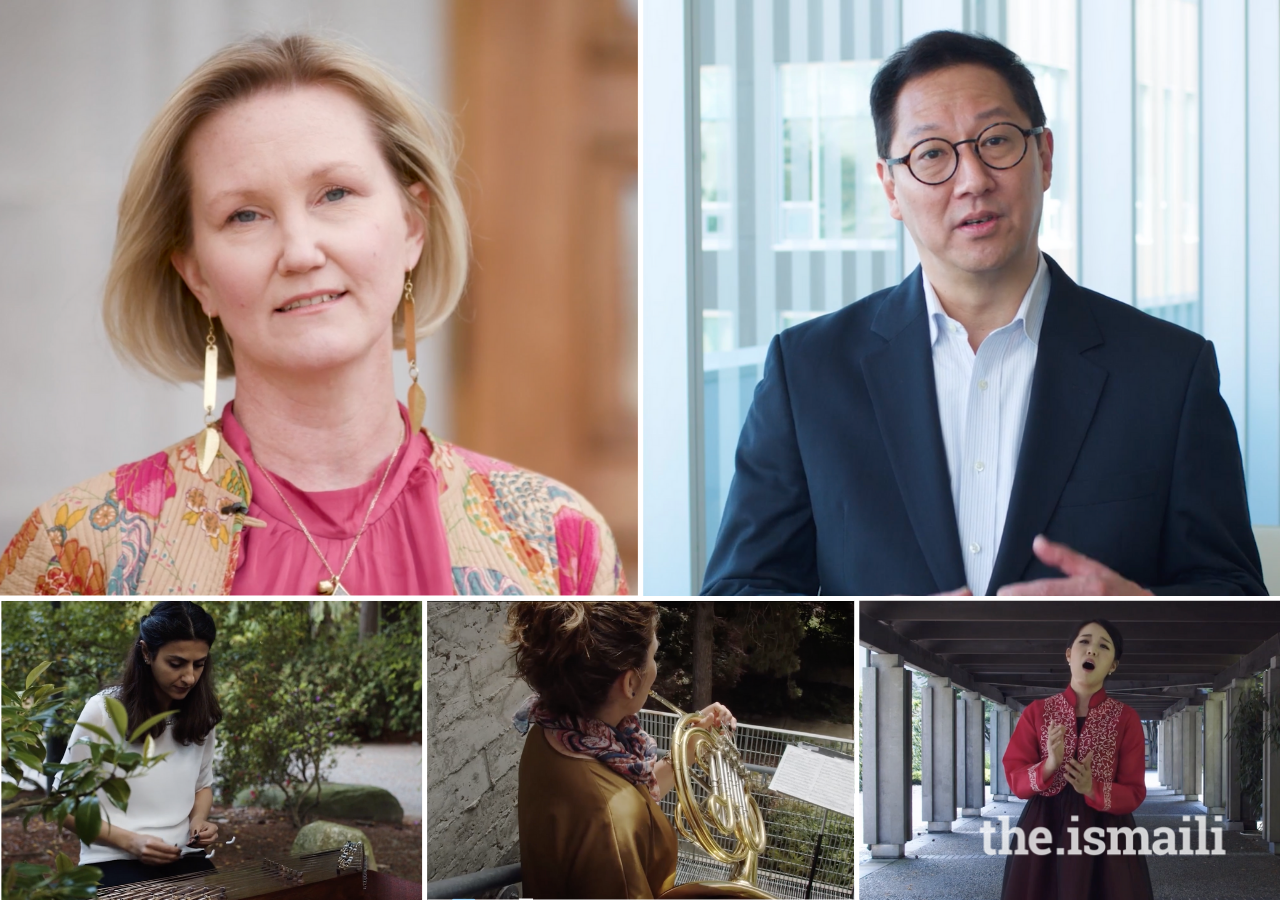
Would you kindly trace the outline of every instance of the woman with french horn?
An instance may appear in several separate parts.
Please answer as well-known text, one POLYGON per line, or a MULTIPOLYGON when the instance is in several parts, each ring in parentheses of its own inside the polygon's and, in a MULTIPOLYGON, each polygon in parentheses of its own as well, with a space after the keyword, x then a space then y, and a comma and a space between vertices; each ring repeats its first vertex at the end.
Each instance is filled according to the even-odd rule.
MULTIPOLYGON (((526 736, 519 771, 518 811, 524 897, 657 897, 674 886, 677 862, 677 837, 658 803, 676 784, 669 759, 658 759, 655 742, 641 727, 638 715, 656 678, 658 608, 651 602, 519 602, 510 606, 505 640, 513 646, 517 672, 534 691, 513 717, 514 726, 526 736)), ((702 710, 698 726, 736 728, 736 720, 725 706, 715 703, 702 710)))

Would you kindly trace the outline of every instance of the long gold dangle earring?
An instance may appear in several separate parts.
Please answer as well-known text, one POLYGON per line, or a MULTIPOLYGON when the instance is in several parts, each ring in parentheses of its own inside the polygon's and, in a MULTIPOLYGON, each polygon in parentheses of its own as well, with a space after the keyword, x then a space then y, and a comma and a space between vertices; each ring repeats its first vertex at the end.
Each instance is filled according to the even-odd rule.
POLYGON ((209 318, 210 325, 207 341, 205 360, 204 387, 204 421, 206 426, 197 439, 197 455, 199 471, 203 475, 207 475, 219 448, 220 438, 218 431, 213 427, 213 412, 216 406, 218 367, 218 353, 217 340, 212 317, 209 318))
POLYGON ((408 392, 408 404, 411 433, 415 434, 421 430, 426 407, 425 393, 418 383, 419 372, 416 362, 416 334, 414 301, 411 277, 407 272, 403 297, 404 316, 403 325, 404 341, 409 363, 409 372, 412 382, 408 392))

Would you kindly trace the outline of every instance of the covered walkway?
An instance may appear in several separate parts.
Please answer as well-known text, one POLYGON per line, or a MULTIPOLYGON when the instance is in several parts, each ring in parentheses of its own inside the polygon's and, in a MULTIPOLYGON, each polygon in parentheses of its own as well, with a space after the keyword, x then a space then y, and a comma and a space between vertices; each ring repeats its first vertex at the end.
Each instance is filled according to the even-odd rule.
MULTIPOLYGON (((989 803, 982 808, 982 816, 958 820, 950 832, 930 833, 922 829, 905 846, 905 858, 873 860, 865 853, 859 868, 859 896, 868 900, 900 900, 922 898, 977 900, 999 897, 1005 858, 984 854, 983 822, 989 822, 997 832, 992 845, 999 845, 1000 816, 1008 816, 1015 825, 1024 803, 1016 800, 989 803)), ((1222 845, 1227 855, 1206 857, 1150 856, 1148 862, 1156 897, 1162 900, 1263 900, 1280 896, 1280 859, 1270 853, 1260 835, 1224 831, 1222 845)), ((1138 825, 1148 829, 1188 827, 1181 816, 1206 814, 1204 805, 1185 800, 1158 786, 1154 771, 1148 771, 1149 797, 1134 815, 1138 825)))
POLYGON ((1140 827, 1197 828, 1182 816, 1209 815, 1212 827, 1221 827, 1224 856, 1149 856, 1148 861, 1157 898, 1280 898, 1280 755, 1280 746, 1265 747, 1263 810, 1244 810, 1238 785, 1239 747, 1228 724, 1254 674, 1262 671, 1268 699, 1280 698, 1280 605, 1267 601, 863 601, 859 637, 867 653, 862 685, 864 847, 860 859, 860 897, 999 898, 1004 858, 984 854, 982 826, 990 821, 999 844, 1000 815, 1015 823, 1024 805, 1010 794, 1000 761, 1021 710, 1033 700, 1060 691, 1070 678, 1064 652, 1075 623, 1101 610, 1125 635, 1125 650, 1118 676, 1108 681, 1108 692, 1139 711, 1148 737, 1148 798, 1134 815, 1140 827), (920 785, 912 787, 912 727, 916 717, 921 735, 920 785), (1263 833, 1244 833, 1246 815, 1263 822, 1263 833), (918 711, 912 708, 912 672, 919 688, 918 711), (990 761, 990 786, 984 783, 986 760, 990 761))

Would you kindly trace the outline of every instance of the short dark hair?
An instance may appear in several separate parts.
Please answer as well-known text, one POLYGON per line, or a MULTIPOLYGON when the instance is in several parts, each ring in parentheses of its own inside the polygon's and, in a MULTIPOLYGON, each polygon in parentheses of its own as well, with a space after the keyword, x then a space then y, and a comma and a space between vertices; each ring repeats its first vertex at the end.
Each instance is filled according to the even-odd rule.
POLYGON ((1068 644, 1068 649, 1072 646, 1084 628, 1091 624, 1097 624, 1106 630, 1112 641, 1114 649, 1114 656, 1117 661, 1122 657, 1124 641, 1123 636, 1115 625, 1108 620, 1101 618, 1091 618, 1081 621, 1075 628, 1068 644))
POLYGON ((921 35, 891 55, 880 68, 872 83, 870 98, 871 111, 876 134, 877 153, 881 159, 891 158, 890 145, 896 125, 895 116, 896 102, 904 86, 911 80, 951 66, 967 64, 981 65, 994 71, 1006 81, 1018 106, 1028 117, 1032 128, 1045 125, 1046 117, 1031 73, 1018 55, 1000 43, 988 37, 947 30, 938 30, 921 35))

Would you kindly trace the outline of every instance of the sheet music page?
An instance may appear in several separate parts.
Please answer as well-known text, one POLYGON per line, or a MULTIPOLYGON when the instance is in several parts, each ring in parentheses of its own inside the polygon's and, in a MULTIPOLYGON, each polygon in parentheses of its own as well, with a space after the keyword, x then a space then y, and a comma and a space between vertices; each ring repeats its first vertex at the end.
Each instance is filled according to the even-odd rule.
POLYGON ((850 759, 822 754, 815 748, 787 745, 769 787, 773 790, 852 817, 854 813, 854 802, 856 787, 856 764, 850 759))

